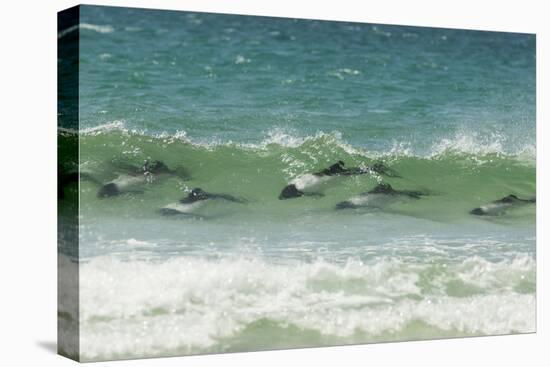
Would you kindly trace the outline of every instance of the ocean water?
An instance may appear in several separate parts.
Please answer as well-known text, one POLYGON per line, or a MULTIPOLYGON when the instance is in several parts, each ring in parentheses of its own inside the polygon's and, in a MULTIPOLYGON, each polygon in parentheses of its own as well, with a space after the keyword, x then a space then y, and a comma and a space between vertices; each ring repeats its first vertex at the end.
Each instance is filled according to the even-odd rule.
MULTIPOLYGON (((66 124, 80 129, 80 185, 67 187, 65 195, 80 195, 79 259, 71 247, 60 244, 60 266, 80 268, 80 351, 82 360, 92 360, 239 351, 531 332, 535 331, 535 204, 524 205, 497 216, 475 216, 470 210, 511 194, 527 200, 536 196, 535 97, 535 35, 505 33, 85 6, 81 8, 79 77, 80 119, 66 124), (395 172, 394 177, 373 173, 324 180, 313 188, 317 195, 279 201, 278 195, 289 182, 304 184, 304 174, 320 171, 340 160, 348 167, 367 167, 381 161, 395 172), (116 197, 98 198, 98 187, 152 160, 161 160, 178 175, 151 177, 136 189, 116 197), (388 183, 397 190, 415 190, 427 194, 418 199, 387 200, 362 208, 337 210, 335 205, 373 189, 378 183, 388 183), (244 201, 213 200, 183 215, 162 216, 159 209, 184 197, 197 186, 210 193, 229 194, 244 201)), ((74 142, 76 137, 66 132, 60 141, 74 142)), ((78 317, 67 312, 67 322, 78 317)))

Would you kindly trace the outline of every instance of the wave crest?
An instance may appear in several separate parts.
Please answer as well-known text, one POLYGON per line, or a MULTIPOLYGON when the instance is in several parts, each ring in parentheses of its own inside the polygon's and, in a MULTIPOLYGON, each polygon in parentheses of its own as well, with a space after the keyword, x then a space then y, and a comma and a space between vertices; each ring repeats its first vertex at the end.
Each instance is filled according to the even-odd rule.
POLYGON ((105 124, 80 130, 83 136, 94 136, 118 132, 128 136, 146 136, 161 139, 167 143, 185 143, 211 150, 222 147, 234 147, 245 150, 257 150, 264 151, 274 147, 279 148, 289 148, 293 149, 310 146, 316 146, 320 148, 333 147, 353 156, 358 156, 370 159, 393 159, 404 157, 426 159, 439 159, 451 156, 466 156, 482 162, 490 159, 496 156, 515 159, 526 162, 534 162, 536 158, 536 144, 529 144, 518 146, 510 146, 502 134, 492 134, 486 137, 474 132, 461 132, 434 142, 427 148, 418 148, 413 146, 411 142, 394 140, 390 146, 384 150, 377 150, 366 147, 354 146, 345 140, 342 133, 338 131, 325 132, 319 131, 312 135, 301 136, 298 132, 277 128, 267 131, 264 138, 257 143, 249 142, 236 142, 229 140, 213 139, 209 140, 189 137, 187 131, 182 130, 171 133, 165 132, 152 134, 145 130, 127 128, 124 121, 116 120, 105 124))
POLYGON ((58 39, 63 37, 79 29, 89 30, 104 34, 108 33, 112 33, 115 29, 110 25, 99 25, 87 23, 81 23, 76 25, 75 25, 65 29, 58 32, 58 39))

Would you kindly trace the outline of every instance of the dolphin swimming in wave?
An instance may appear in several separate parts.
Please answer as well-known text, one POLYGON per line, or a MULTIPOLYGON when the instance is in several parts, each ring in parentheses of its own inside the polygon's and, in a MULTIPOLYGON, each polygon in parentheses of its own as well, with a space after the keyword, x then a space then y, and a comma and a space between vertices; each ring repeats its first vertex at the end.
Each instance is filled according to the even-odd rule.
POLYGON ((378 207, 384 204, 391 200, 400 198, 419 199, 423 196, 428 195, 425 193, 420 191, 402 190, 395 190, 388 183, 383 183, 378 185, 370 191, 361 194, 348 200, 340 202, 336 205, 336 209, 353 209, 363 207, 378 207))
POLYGON ((121 174, 111 181, 106 183, 102 184, 96 195, 100 198, 104 198, 116 196, 125 193, 142 193, 139 187, 145 184, 155 182, 157 179, 172 175, 178 176, 177 172, 168 168, 162 161, 154 160, 156 161, 146 161, 142 167, 138 169, 131 167, 127 168, 128 173, 121 174))
POLYGON ((223 200, 236 203, 245 203, 246 201, 228 194, 224 194, 208 193, 200 188, 194 188, 186 197, 175 203, 169 204, 161 208, 159 211, 162 215, 190 214, 198 208, 203 206, 207 201, 216 200, 223 200))
POLYGON ((312 174, 318 176, 347 176, 364 174, 369 173, 376 173, 386 175, 392 177, 399 177, 397 174, 383 163, 381 162, 377 162, 371 166, 365 167, 359 167, 345 168, 345 163, 341 160, 327 168, 312 174))
POLYGON ((521 199, 512 194, 507 196, 476 208, 470 211, 470 214, 482 216, 495 216, 502 215, 509 209, 515 208, 530 204, 536 204, 536 198, 526 199, 521 199))
POLYGON ((333 178, 343 176, 351 176, 365 174, 372 174, 374 173, 384 175, 391 177, 400 177, 396 172, 388 167, 384 163, 379 162, 367 167, 358 167, 346 168, 344 162, 340 160, 329 167, 317 172, 300 175, 291 181, 288 185, 284 187, 279 196, 280 200, 295 198, 303 196, 323 196, 319 193, 309 192, 305 191, 311 189, 333 178))

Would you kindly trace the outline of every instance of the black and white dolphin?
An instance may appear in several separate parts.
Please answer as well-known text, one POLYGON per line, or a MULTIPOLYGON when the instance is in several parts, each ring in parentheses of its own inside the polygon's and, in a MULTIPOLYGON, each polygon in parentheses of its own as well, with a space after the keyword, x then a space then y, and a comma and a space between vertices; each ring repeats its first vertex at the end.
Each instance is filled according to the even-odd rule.
POLYGON ((171 175, 178 176, 177 172, 168 168, 162 161, 155 160, 153 161, 146 161, 142 167, 138 169, 131 167, 127 169, 128 173, 121 174, 111 181, 106 183, 102 184, 96 195, 100 198, 104 198, 116 196, 123 193, 136 192, 142 192, 139 188, 145 184, 154 182, 161 178, 171 175))
POLYGON ((469 212, 473 215, 486 216, 494 216, 503 215, 506 211, 510 209, 519 207, 530 204, 536 204, 536 198, 526 199, 520 199, 515 195, 511 194, 502 198, 476 208, 475 208, 469 212))
POLYGON ((175 203, 169 204, 161 208, 159 211, 162 215, 190 214, 204 205, 207 201, 216 200, 223 200, 236 203, 245 203, 246 201, 228 194, 224 194, 208 193, 200 188, 194 188, 186 197, 175 203))
POLYGON ((284 187, 279 196, 279 199, 282 200, 304 196, 323 196, 323 194, 314 192, 306 192, 302 191, 297 188, 296 184, 290 184, 284 187))
POLYGON ((336 209, 351 209, 363 207, 379 207, 395 199, 403 198, 418 199, 427 194, 421 191, 401 190, 395 190, 388 183, 377 184, 377 186, 369 191, 336 204, 336 209))
POLYGON ((365 167, 358 167, 346 168, 344 162, 340 160, 334 164, 320 171, 313 173, 309 173, 300 175, 288 183, 288 185, 284 187, 279 196, 280 200, 295 198, 303 196, 321 196, 321 194, 313 192, 307 192, 307 190, 312 190, 317 186, 333 178, 343 176, 351 176, 365 174, 371 174, 375 173, 392 177, 400 177, 397 173, 381 162, 377 162, 371 166, 365 167))
POLYGON ((377 162, 371 166, 363 167, 359 167, 345 168, 345 163, 340 160, 339 161, 327 168, 312 174, 319 177, 326 176, 347 176, 364 174, 369 173, 376 173, 386 175, 392 177, 399 177, 397 174, 383 163, 381 162, 377 162))

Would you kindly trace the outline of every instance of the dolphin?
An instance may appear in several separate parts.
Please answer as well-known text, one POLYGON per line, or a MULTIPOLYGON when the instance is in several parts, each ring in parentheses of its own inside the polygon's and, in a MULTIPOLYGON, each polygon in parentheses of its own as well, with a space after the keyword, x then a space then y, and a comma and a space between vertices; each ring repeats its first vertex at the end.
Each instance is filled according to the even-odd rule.
POLYGON ((144 192, 138 189, 140 185, 154 182, 156 179, 170 175, 178 176, 177 172, 168 168, 162 161, 155 160, 153 161, 146 161, 143 166, 138 169, 134 167, 130 167, 126 170, 130 171, 125 174, 121 174, 111 181, 106 183, 102 184, 96 195, 100 198, 104 198, 116 196, 123 193, 133 192, 136 193, 141 193, 144 192))
POLYGON ((322 196, 322 194, 316 193, 307 193, 306 190, 311 189, 335 177, 344 176, 351 176, 365 174, 372 174, 374 173, 384 175, 391 177, 400 177, 396 172, 388 167, 384 163, 379 162, 367 167, 356 167, 346 168, 344 162, 340 160, 329 167, 317 172, 304 174, 300 175, 291 181, 284 187, 279 196, 280 200, 295 198, 303 196, 322 196))
POLYGON ((299 197, 304 196, 322 196, 324 195, 320 193, 310 192, 306 192, 299 190, 295 184, 289 184, 282 190, 279 196, 279 199, 282 200, 299 197))
POLYGON ((403 198, 418 199, 427 194, 421 191, 401 190, 395 190, 388 183, 383 183, 378 185, 370 191, 361 194, 348 200, 340 202, 336 205, 336 209, 353 209, 363 207, 378 207, 392 199, 403 198))
POLYGON ((536 204, 536 198, 526 199, 520 199, 515 195, 511 194, 498 200, 493 201, 489 203, 473 209, 469 213, 473 215, 486 216, 495 216, 502 215, 509 209, 520 207, 529 204, 536 204))
POLYGON ((224 194, 208 193, 200 188, 194 188, 186 197, 175 203, 169 204, 159 209, 160 214, 165 215, 190 214, 198 208, 203 206, 207 201, 214 200, 223 200, 236 203, 246 203, 246 200, 240 199, 228 194, 224 194))
POLYGON ((395 171, 391 169, 381 162, 377 162, 371 166, 363 167, 359 167, 345 168, 345 163, 340 160, 327 168, 312 174, 318 176, 347 176, 364 174, 371 173, 376 173, 389 176, 390 177, 399 177, 395 171))

